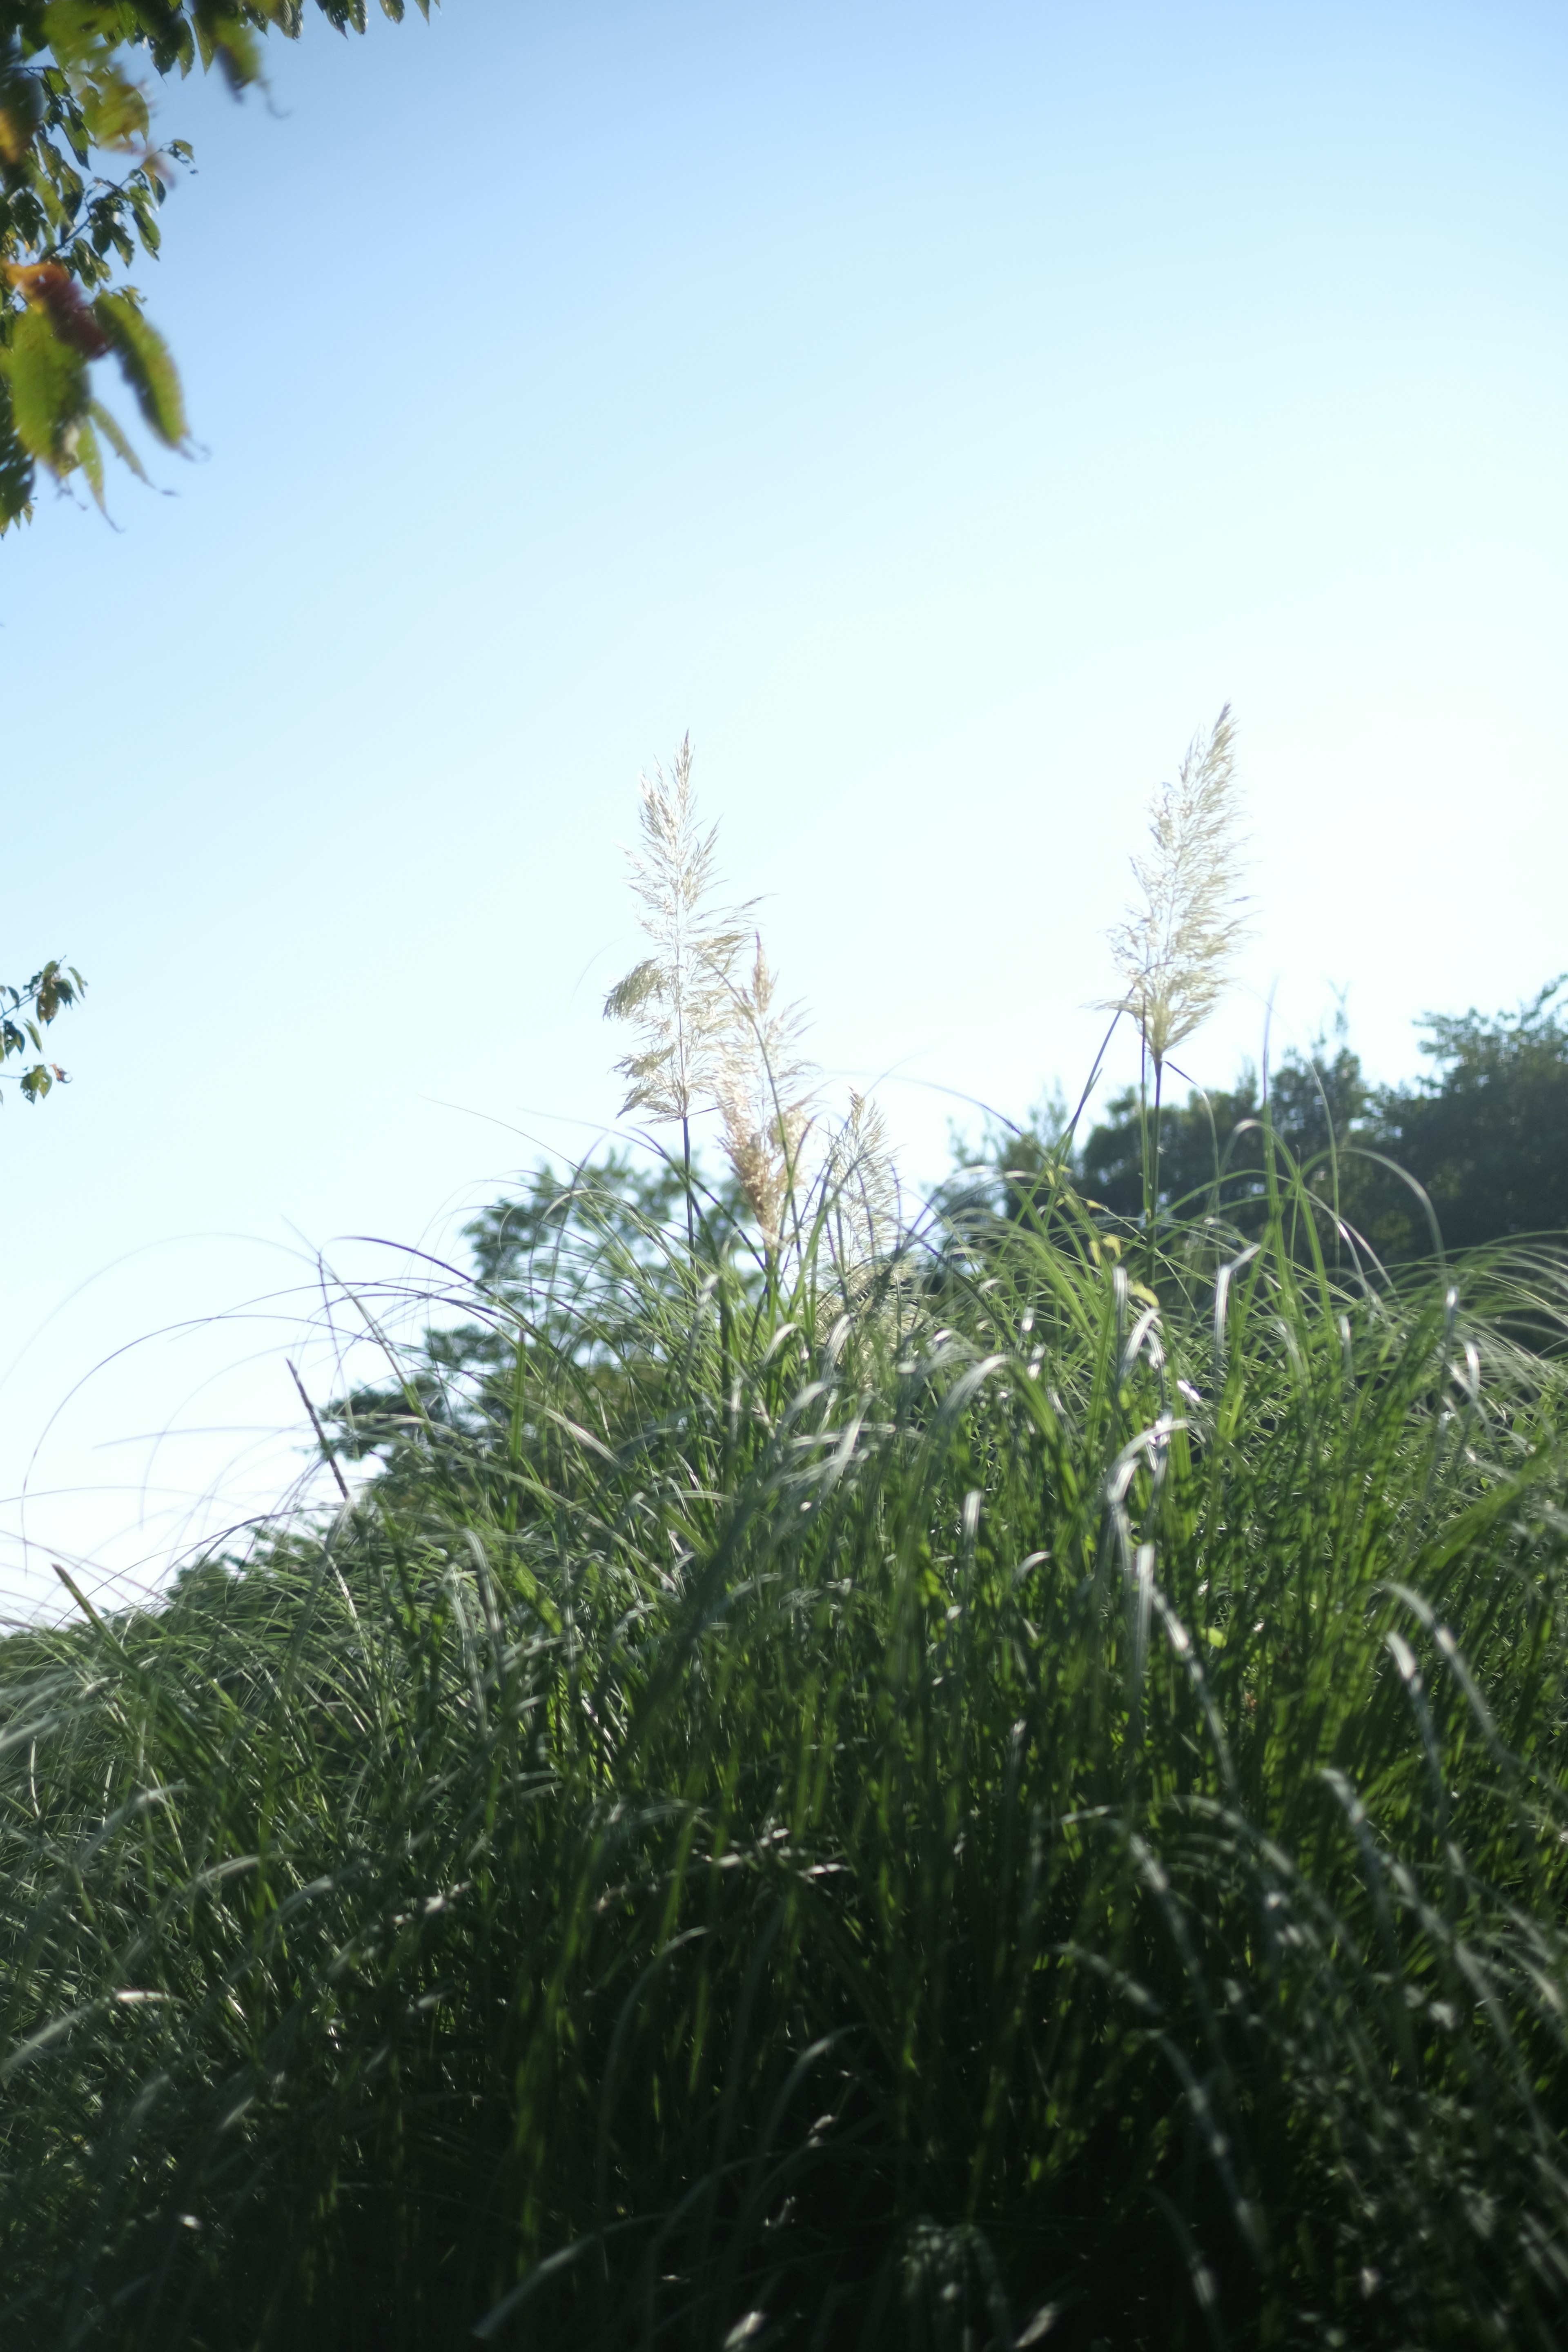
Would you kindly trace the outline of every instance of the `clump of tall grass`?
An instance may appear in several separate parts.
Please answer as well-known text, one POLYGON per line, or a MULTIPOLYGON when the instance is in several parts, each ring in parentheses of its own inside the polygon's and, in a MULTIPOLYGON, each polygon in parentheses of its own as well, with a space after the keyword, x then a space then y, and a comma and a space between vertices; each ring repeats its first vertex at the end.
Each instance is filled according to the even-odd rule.
POLYGON ((132 2347, 550 2346, 742 2347, 1554 2347, 1568 2302, 1565 1308, 1559 1270, 1497 1260, 1394 1284, 1329 1267, 1317 1246, 1322 1204, 1271 1145, 1260 1230, 1149 1217, 1134 1285, 1110 1224, 1073 1195, 1064 1158, 1005 1215, 904 1223, 874 1110, 860 1102, 805 1165, 807 1076, 763 960, 738 983, 739 933, 705 901, 714 845, 694 827, 687 765, 644 790, 654 955, 610 1006, 641 1023, 640 1106, 682 1126, 679 1168, 646 1181, 616 1161, 482 1222, 464 1328, 443 1328, 321 1424, 384 1465, 338 1509, 190 1573, 159 1608, 28 1633, 0 1649, 0 2325, 26 2345, 132 2347), (733 1174, 707 1194, 689 1147, 694 1109, 719 1113, 733 1174))
POLYGON ((155 1611, 14 1639, 0 1698, 0 2222, 6 2341, 126 2346, 763 2345, 1555 2344, 1567 2281, 1563 1487, 1560 1370, 1500 1335, 1528 1276, 1500 1268, 1399 1293, 1306 1278, 1277 1221, 1247 1255, 1173 1253, 1142 1307, 1100 1227, 1058 1188, 1048 1222, 927 1238, 848 1285, 826 1253, 827 1198, 771 1283, 719 1234, 697 1259, 585 1174, 472 1310, 491 1341, 467 1398, 407 1379, 395 1475, 231 1570, 212 1563, 155 1611))

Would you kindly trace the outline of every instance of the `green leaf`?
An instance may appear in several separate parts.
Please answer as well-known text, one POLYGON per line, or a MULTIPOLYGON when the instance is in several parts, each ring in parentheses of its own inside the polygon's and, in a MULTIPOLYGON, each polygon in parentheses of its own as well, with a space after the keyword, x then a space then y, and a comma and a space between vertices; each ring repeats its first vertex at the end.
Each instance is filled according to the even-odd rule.
POLYGON ((134 297, 126 290, 100 295, 92 306, 94 315, 115 351, 148 426, 167 446, 177 449, 187 439, 188 430, 179 378, 166 343, 143 316, 134 297))
POLYGON ((11 184, 18 184, 25 176, 26 161, 43 120, 43 92, 37 76, 24 69, 18 57, 13 52, 0 74, 0 164, 11 184))
POLYGON ((101 513, 106 512, 104 495, 104 473, 102 453, 90 418, 84 418, 77 426, 73 453, 86 478, 95 503, 101 513))
POLYGON ((59 1011, 79 1002, 87 986, 76 967, 67 967, 57 958, 49 961, 29 980, 26 994, 34 1000, 39 1019, 46 1024, 53 1022, 59 1011))
POLYGON ((5 354, 15 435, 24 449, 59 475, 69 471, 74 461, 74 431, 86 414, 89 401, 88 367, 83 354, 59 340, 45 312, 30 309, 15 320, 9 351, 5 354))
POLYGON ((0 536, 12 525, 31 519, 36 476, 33 459, 17 437, 13 423, 8 378, 0 373, 0 536))
POLYGON ((149 128, 149 112, 146 99, 141 89, 112 65, 84 86, 80 101, 84 124, 94 147, 123 150, 146 138, 149 128))
POLYGON ((204 68, 209 68, 216 62, 231 91, 237 96, 261 78, 261 49, 255 32, 234 14, 215 5, 198 5, 194 12, 196 38, 204 68))
POLYGON ((90 404, 89 413, 92 424, 103 436, 116 455, 142 482, 148 483, 149 478, 137 452, 112 415, 100 403, 95 400, 90 404))

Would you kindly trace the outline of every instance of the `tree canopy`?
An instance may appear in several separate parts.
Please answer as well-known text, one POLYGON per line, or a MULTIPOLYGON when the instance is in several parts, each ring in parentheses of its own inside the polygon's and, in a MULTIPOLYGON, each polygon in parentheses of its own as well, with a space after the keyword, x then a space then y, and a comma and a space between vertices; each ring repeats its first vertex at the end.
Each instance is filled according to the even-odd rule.
MULTIPOLYGON (((1418 1178, 1430 1197, 1447 1247, 1460 1248, 1515 1235, 1568 1232, 1568 1027, 1558 979, 1519 1010, 1486 1018, 1474 1009, 1459 1016, 1427 1016, 1422 1047, 1438 1074, 1409 1089, 1388 1091, 1377 1098, 1375 1127, 1383 1150, 1418 1178)), ((1391 1253, 1407 1255, 1421 1245, 1419 1208, 1407 1192, 1399 1200, 1383 1173, 1376 1171, 1383 1196, 1380 1226, 1391 1253)))
MULTIPOLYGON (((1310 1054, 1288 1054, 1268 1077, 1267 1122, 1284 1160, 1298 1166, 1324 1208, 1321 1229, 1331 1234, 1334 1213, 1385 1262, 1407 1262, 1432 1255, 1436 1239, 1448 1251, 1531 1236, 1568 1235, 1568 1009, 1562 1001, 1567 977, 1512 1011, 1425 1016, 1419 1045, 1431 1067, 1413 1083, 1378 1087, 1368 1081, 1342 1024, 1310 1054)), ((1217 1213, 1247 1230, 1265 1218, 1265 1090, 1255 1069, 1244 1068, 1234 1086, 1165 1106, 1161 1130, 1160 1208, 1163 1214, 1217 1213)), ((1143 1135, 1136 1091, 1120 1094, 1071 1152, 1066 1171, 1087 1197, 1117 1220, 1135 1221, 1143 1213, 1143 1135)), ((1045 1181, 1066 1116, 1038 1115, 1016 1134, 990 1136, 983 1157, 992 1171, 1010 1177, 999 1196, 1013 1213, 1023 1213, 1045 1181)))
MULTIPOLYGON (((114 360, 148 431, 164 448, 182 449, 190 437, 179 377, 166 343, 145 315, 142 292, 123 275, 161 246, 159 214, 174 168, 192 160, 186 142, 154 142, 145 69, 160 78, 216 68, 237 96, 262 79, 262 37, 271 29, 295 39, 305 21, 305 0, 0 0, 0 532, 32 517, 40 467, 60 483, 79 475, 101 508, 107 450, 142 476, 142 465, 121 424, 99 396, 97 369, 114 360)), ((365 30, 367 0, 314 0, 319 12, 342 32, 365 30)), ((379 0, 384 15, 400 22, 405 0, 379 0)), ((431 0, 414 0, 427 17, 431 0)))

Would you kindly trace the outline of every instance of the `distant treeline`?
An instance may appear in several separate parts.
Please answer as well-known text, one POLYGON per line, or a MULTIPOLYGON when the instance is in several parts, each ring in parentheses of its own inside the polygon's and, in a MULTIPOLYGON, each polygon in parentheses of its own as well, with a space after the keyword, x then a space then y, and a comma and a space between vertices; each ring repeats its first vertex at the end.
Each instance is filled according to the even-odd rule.
MULTIPOLYGON (((1514 1013, 1428 1016, 1421 1024, 1421 1047, 1432 1068, 1407 1087, 1369 1085, 1342 1022, 1313 1055, 1289 1053, 1267 1076, 1267 1111, 1284 1175, 1296 1165, 1326 1209, 1320 1229, 1332 1233, 1332 1211, 1386 1263, 1432 1255, 1435 1228, 1446 1251, 1514 1238, 1568 1233, 1568 1034, 1558 980, 1514 1013)), ((1265 1085, 1249 1066, 1233 1087, 1165 1103, 1161 1121, 1159 1164, 1161 1209, 1188 1216, 1210 1208, 1244 1227, 1259 1217, 1265 1188, 1265 1085)), ((1116 1097, 1071 1154, 1071 1175, 1089 1199, 1132 1221, 1142 1213, 1142 1152, 1138 1093, 1131 1089, 1116 1097)), ((991 1138, 986 1160, 1015 1173, 1006 1195, 1016 1213, 1031 1197, 1056 1143, 1051 1115, 1044 1111, 1019 1134, 991 1138)))

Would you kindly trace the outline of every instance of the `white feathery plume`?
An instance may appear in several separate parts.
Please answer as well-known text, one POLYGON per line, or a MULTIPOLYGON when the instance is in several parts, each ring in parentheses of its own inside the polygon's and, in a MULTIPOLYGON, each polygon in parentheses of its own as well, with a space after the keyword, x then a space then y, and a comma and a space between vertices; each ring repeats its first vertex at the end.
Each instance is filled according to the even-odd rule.
POLYGON ((897 1242, 900 1228, 897 1183, 887 1137, 885 1116, 875 1102, 851 1090, 849 1114, 835 1136, 829 1150, 826 1179, 830 1224, 840 1271, 847 1284, 864 1277, 897 1242))
POLYGON ((626 852, 633 870, 631 887, 641 906, 639 919, 656 951, 634 967, 605 998, 604 1017, 634 1022, 640 1033, 640 1048, 614 1066, 629 1083, 621 1115, 638 1108, 658 1119, 679 1120, 689 1161, 689 1121, 694 1108, 715 1098, 733 1014, 732 966, 747 931, 746 908, 721 909, 711 904, 718 826, 700 832, 690 786, 691 748, 688 733, 667 778, 661 767, 639 778, 641 850, 626 852))
POLYGON ((1169 1053, 1198 1026, 1222 994, 1230 958, 1247 934, 1244 898, 1237 893, 1240 847, 1233 725, 1228 703, 1222 709, 1206 743, 1194 735, 1181 765, 1176 783, 1160 785, 1150 801, 1151 849, 1131 861, 1142 898, 1108 935, 1123 984, 1122 994, 1104 1001, 1101 1009, 1129 1013, 1137 1020, 1158 1077, 1169 1053))
POLYGON ((816 1069, 799 1045, 805 1021, 800 1006, 777 1003, 777 979, 769 967, 759 933, 750 982, 730 991, 731 1013, 716 1087, 726 1150, 770 1255, 780 1246, 785 1208, 797 1181, 801 1152, 814 1116, 816 1069))

